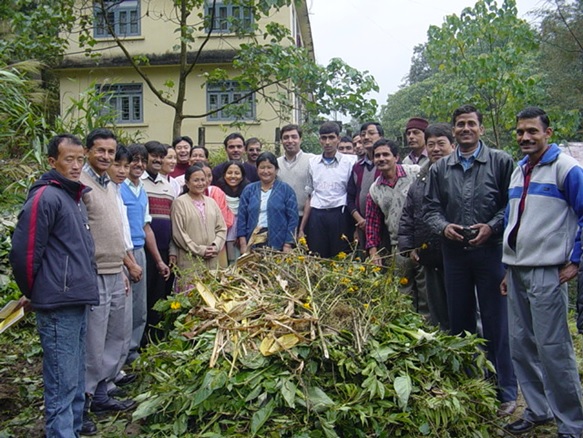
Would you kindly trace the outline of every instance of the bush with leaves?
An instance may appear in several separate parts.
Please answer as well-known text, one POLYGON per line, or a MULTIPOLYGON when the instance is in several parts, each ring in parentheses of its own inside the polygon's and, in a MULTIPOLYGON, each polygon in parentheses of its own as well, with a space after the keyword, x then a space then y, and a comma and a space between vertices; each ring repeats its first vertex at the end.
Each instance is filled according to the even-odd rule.
POLYGON ((167 340, 149 346, 142 354, 139 365, 145 376, 140 387, 139 406, 132 417, 142 422, 142 433, 148 436, 236 437, 263 436, 279 437, 398 436, 472 437, 487 436, 496 428, 496 393, 492 383, 483 377, 491 367, 481 349, 482 341, 473 336, 457 337, 426 329, 420 317, 413 312, 409 299, 397 291, 398 280, 375 266, 363 264, 355 257, 341 253, 336 260, 324 260, 310 256, 301 244, 299 248, 288 254, 264 251, 243 257, 236 266, 218 273, 205 272, 200 268, 181 273, 180 284, 182 292, 156 304, 166 317, 165 326, 170 327, 167 340))

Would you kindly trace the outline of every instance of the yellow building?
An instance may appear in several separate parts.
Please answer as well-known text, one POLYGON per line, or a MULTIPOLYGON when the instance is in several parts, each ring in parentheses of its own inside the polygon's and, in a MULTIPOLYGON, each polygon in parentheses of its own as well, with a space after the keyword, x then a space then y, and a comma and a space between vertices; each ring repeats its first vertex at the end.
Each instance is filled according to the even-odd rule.
MULTIPOLYGON (((139 61, 144 54, 149 61, 141 66, 155 90, 161 90, 170 101, 175 99, 180 65, 178 24, 179 11, 172 0, 104 1, 105 13, 99 2, 89 2, 80 8, 80 17, 84 16, 93 22, 92 35, 96 42, 90 51, 100 56, 87 56, 85 48, 80 46, 78 29, 69 36, 70 44, 60 68, 56 70, 60 81, 61 114, 65 114, 73 99, 78 99, 80 94, 91 87, 108 92, 108 103, 117 115, 117 126, 133 134, 139 133, 140 141, 157 140, 169 144, 172 140, 174 109, 160 101, 143 78, 138 74, 113 38, 107 23, 114 27, 114 32, 123 42, 129 54, 139 61)), ((194 69, 187 78, 184 114, 199 115, 208 113, 228 102, 241 97, 240 87, 231 80, 206 85, 205 75, 219 66, 233 76, 232 61, 243 41, 232 33, 230 16, 242 20, 243 25, 253 22, 253 16, 245 9, 220 0, 215 1, 215 25, 194 69)), ((221 111, 198 118, 187 118, 182 123, 181 135, 191 136, 195 143, 203 142, 210 148, 218 147, 229 132, 239 131, 246 137, 258 137, 268 144, 274 142, 276 128, 283 123, 301 123, 301 110, 290 111, 288 119, 282 121, 271 106, 263 101, 260 96, 253 94, 248 100, 242 127, 232 128, 233 118, 221 111)), ((276 22, 288 28, 298 46, 305 47, 314 60, 314 52, 306 0, 301 0, 272 13, 258 23, 260 32, 268 22, 276 22)), ((191 11, 186 24, 194 26, 201 23, 203 15, 212 13, 213 0, 205 0, 204 9, 191 11)), ((194 33, 195 42, 187 57, 191 62, 206 35, 204 31, 194 33)), ((266 93, 275 92, 266 88, 266 93)))

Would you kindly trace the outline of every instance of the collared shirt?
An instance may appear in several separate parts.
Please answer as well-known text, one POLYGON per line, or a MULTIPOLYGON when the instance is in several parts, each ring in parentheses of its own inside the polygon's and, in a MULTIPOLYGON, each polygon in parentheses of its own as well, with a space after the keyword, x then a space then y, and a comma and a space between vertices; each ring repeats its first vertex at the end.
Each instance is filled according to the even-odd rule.
POLYGON ((107 185, 110 181, 110 179, 106 171, 101 176, 97 174, 93 168, 91 167, 89 163, 85 163, 83 167, 83 170, 100 185, 103 187, 107 187, 107 185))
MULTIPOLYGON (((124 182, 130 189, 137 198, 144 189, 145 191, 143 183, 141 179, 138 180, 138 184, 136 186, 128 177, 124 182)), ((149 223, 150 223, 152 219, 149 213, 149 205, 147 201, 146 206, 144 218, 144 224, 149 223)))
POLYGON ((309 167, 309 177, 305 189, 308 194, 311 194, 310 204, 312 208, 325 209, 347 206, 347 185, 352 172, 352 168, 356 161, 356 156, 352 155, 347 155, 337 152, 331 160, 325 159, 323 155, 316 156, 310 160, 309 167))
POLYGON ((404 163, 407 164, 420 164, 427 159, 428 159, 428 154, 426 149, 423 149, 422 153, 418 156, 414 155, 414 152, 410 152, 407 157, 410 161, 410 163, 404 163))
POLYGON ((459 162, 464 170, 465 171, 466 171, 470 168, 471 168, 476 158, 479 154, 481 150, 482 146, 481 142, 470 157, 466 157, 461 154, 460 148, 456 148, 455 152, 458 156, 459 162))
MULTIPOLYGON (((384 224, 384 214, 379 206, 375 202, 368 193, 366 203, 366 248, 379 247, 381 243, 382 228, 384 224)), ((396 165, 396 175, 394 179, 389 181, 385 176, 381 174, 378 179, 378 184, 394 188, 400 178, 407 176, 407 174, 401 165, 396 165)))
POLYGON ((126 251, 130 251, 133 250, 133 246, 128 218, 127 209, 123 201, 120 189, 120 185, 114 183, 113 185, 115 190, 118 202, 118 208, 122 221, 123 234, 126 251))

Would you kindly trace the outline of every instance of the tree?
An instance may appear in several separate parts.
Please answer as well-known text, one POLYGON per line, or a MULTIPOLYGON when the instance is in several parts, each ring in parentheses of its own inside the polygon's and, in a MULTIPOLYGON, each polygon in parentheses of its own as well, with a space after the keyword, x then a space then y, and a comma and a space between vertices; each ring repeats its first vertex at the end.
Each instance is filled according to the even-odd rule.
POLYGON ((411 65, 406 83, 412 85, 420 82, 430 77, 437 71, 428 64, 426 53, 426 44, 419 44, 414 47, 413 52, 414 52, 411 61, 411 65))
MULTIPOLYGON (((364 96, 371 91, 378 91, 378 87, 373 78, 366 72, 362 73, 349 66, 339 59, 333 59, 327 67, 320 66, 313 62, 305 48, 297 46, 286 26, 273 22, 268 23, 263 32, 259 31, 259 21, 268 16, 270 12, 291 4, 293 0, 225 0, 221 4, 231 4, 251 11, 254 19, 250 25, 248 18, 229 18, 230 29, 239 37, 245 39, 233 59, 232 64, 238 71, 235 77, 229 76, 224 68, 215 68, 206 74, 207 82, 216 82, 228 79, 241 85, 240 97, 233 102, 210 111, 197 114, 188 113, 185 107, 187 92, 187 80, 200 62, 201 56, 216 27, 215 13, 217 1, 193 0, 174 0, 174 6, 170 12, 152 2, 148 3, 148 14, 155 16, 176 28, 177 42, 173 49, 178 54, 179 66, 177 76, 167 81, 167 90, 160 90, 153 83, 148 73, 149 57, 145 54, 137 56, 131 54, 125 39, 117 34, 107 12, 112 3, 98 0, 96 4, 101 8, 108 31, 127 60, 160 102, 174 110, 173 134, 179 136, 183 120, 190 118, 202 118, 219 111, 226 111, 237 118, 247 111, 246 101, 253 94, 259 96, 272 106, 280 117, 288 115, 296 106, 296 100, 301 101, 305 110, 311 115, 330 114, 334 111, 359 117, 376 113, 376 102, 367 100, 364 96), (199 12, 195 17, 192 11, 203 10, 207 3, 210 13, 199 12)), ((100 55, 93 49, 95 42, 93 35, 93 8, 92 3, 80 20, 81 28, 80 42, 90 56, 100 55)))
MULTIPOLYGON (((545 86, 548 91, 549 104, 552 109, 563 116, 571 116, 563 130, 574 134, 574 130, 578 127, 580 116, 583 112, 583 51, 583 1, 579 0, 570 1, 564 0, 546 1, 546 7, 538 11, 540 22, 539 28, 540 48, 538 63, 544 75, 545 86)), ((579 139, 583 138, 581 131, 577 137, 579 139)))
POLYGON ((541 76, 535 67, 537 44, 534 31, 527 22, 517 17, 517 8, 514 0, 504 0, 499 8, 495 0, 479 0, 474 7, 464 9, 460 15, 448 15, 441 27, 433 26, 429 27, 426 54, 429 65, 438 72, 437 84, 425 101, 424 105, 430 115, 441 120, 449 120, 453 109, 463 103, 474 103, 484 114, 486 123, 492 135, 491 142, 499 148, 510 141, 509 134, 514 125, 515 114, 525 106, 544 101, 541 76))

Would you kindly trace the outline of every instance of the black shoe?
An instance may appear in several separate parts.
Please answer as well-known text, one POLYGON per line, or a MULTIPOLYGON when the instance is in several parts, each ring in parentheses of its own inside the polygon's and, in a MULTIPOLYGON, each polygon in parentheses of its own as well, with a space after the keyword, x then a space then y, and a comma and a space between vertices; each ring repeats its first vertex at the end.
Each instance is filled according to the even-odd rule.
POLYGON ((116 412, 120 412, 129 410, 135 407, 136 403, 135 401, 130 399, 124 400, 118 400, 114 398, 109 398, 107 402, 102 403, 98 403, 94 401, 91 405, 91 411, 95 413, 116 412))
POLYGON ((115 385, 120 387, 128 385, 132 383, 136 380, 137 376, 136 374, 125 374, 124 376, 119 379, 114 381, 115 385))
POLYGON ((551 419, 536 421, 531 421, 524 419, 520 419, 512 423, 507 424, 504 428, 507 431, 513 434, 522 434, 530 431, 537 426, 543 425, 548 423, 552 421, 551 419))
POLYGON ((82 427, 80 431, 80 435, 87 436, 92 436, 97 434, 97 428, 95 424, 88 416, 84 414, 83 416, 83 420, 82 427))
POLYGON ((127 397, 127 391, 121 388, 116 386, 116 387, 108 391, 107 394, 110 397, 121 397, 119 398, 127 397))

